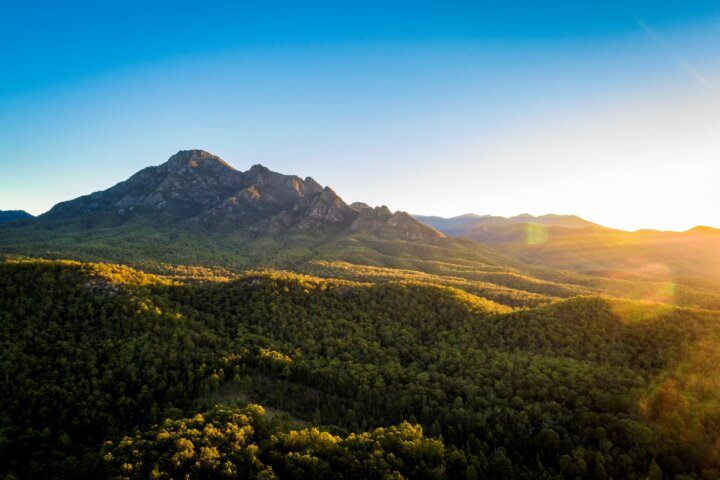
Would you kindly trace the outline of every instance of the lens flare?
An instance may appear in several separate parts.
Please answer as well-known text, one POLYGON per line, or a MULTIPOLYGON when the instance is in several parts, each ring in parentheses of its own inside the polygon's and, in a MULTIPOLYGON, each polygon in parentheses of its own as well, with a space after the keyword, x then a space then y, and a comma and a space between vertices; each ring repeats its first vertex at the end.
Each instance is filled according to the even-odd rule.
POLYGON ((674 303, 676 299, 677 289, 677 285, 674 279, 674 273, 672 269, 663 263, 640 263, 637 258, 628 258, 625 262, 627 266, 621 270, 616 271, 609 277, 616 280, 628 280, 629 282, 627 286, 628 290, 624 294, 632 298, 651 302, 670 303, 674 303), (632 282, 635 280, 642 280, 638 282, 632 282))
POLYGON ((547 242, 549 238, 549 230, 547 226, 538 224, 528 223, 526 231, 526 241, 528 245, 532 245, 543 244, 547 242))

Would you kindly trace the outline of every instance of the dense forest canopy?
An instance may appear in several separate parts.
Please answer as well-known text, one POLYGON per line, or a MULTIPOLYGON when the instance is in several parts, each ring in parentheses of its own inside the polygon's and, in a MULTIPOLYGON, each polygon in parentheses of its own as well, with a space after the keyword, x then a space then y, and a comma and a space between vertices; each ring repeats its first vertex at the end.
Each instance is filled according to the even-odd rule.
POLYGON ((8 261, 0 265, 0 452, 2 474, 8 478, 179 478, 219 478, 236 475, 261 478, 716 478, 720 475, 720 334, 719 314, 713 310, 615 298, 577 289, 595 287, 549 280, 530 280, 518 275, 474 278, 328 262, 307 267, 320 276, 273 270, 237 271, 196 267, 173 267, 173 275, 154 275, 116 264, 30 260, 8 261))

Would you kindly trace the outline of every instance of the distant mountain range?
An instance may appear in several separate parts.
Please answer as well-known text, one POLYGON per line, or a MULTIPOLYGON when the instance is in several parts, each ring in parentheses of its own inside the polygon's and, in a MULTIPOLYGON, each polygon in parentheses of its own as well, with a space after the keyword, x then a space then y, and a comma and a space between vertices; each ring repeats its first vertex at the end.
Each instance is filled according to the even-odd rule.
POLYGON ((550 215, 536 216, 525 214, 512 217, 468 214, 450 218, 415 215, 416 219, 434 227, 448 236, 466 238, 482 244, 493 245, 497 250, 525 264, 624 278, 651 276, 667 281, 679 277, 706 278, 720 279, 720 230, 708 227, 700 226, 684 232, 673 232, 648 229, 631 232, 613 229, 593 223, 574 215, 550 215))
POLYGON ((34 216, 23 210, 12 210, 4 211, 0 210, 0 224, 13 221, 34 218, 34 216))
POLYGON ((528 214, 523 214, 511 217, 507 217, 488 215, 466 214, 459 216, 448 218, 433 216, 413 215, 416 219, 450 236, 461 236, 486 243, 504 243, 513 241, 522 229, 517 227, 530 224, 548 227, 556 227, 572 229, 605 228, 574 215, 559 215, 551 214, 539 216, 535 216, 528 214))

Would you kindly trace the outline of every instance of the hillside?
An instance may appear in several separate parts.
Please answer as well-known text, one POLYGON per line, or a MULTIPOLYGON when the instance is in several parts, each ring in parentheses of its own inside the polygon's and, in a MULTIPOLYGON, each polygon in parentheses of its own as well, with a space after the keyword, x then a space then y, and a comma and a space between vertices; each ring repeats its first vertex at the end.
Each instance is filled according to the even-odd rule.
POLYGON ((683 283, 696 283, 717 282, 720 278, 720 230, 708 228, 698 228, 684 232, 662 232, 650 230, 631 232, 614 231, 595 233, 579 231, 557 235, 551 228, 540 242, 515 242, 497 245, 497 249, 525 263, 554 268, 562 268, 613 279, 654 278, 661 281, 683 283))
POLYGON ((144 478, 152 475, 216 477, 226 470, 250 478, 333 478, 340 471, 348 478, 381 478, 386 474, 414 478, 530 478, 547 477, 638 478, 690 474, 710 478, 718 468, 720 390, 714 365, 720 360, 720 318, 717 312, 586 296, 517 311, 462 290, 409 279, 382 281, 350 281, 273 271, 248 272, 229 280, 181 281, 113 265, 70 262, 26 261, 0 264, 0 331, 3 395, 0 422, 2 474, 73 478, 99 477, 144 478), (250 401, 267 407, 243 406, 250 401))

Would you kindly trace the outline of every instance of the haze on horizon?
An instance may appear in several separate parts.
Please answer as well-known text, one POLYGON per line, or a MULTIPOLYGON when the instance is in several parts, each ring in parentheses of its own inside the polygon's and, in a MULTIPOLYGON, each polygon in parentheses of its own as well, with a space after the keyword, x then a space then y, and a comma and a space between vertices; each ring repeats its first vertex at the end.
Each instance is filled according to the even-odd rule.
POLYGON ((574 214, 603 225, 629 230, 644 228, 685 230, 697 225, 720 226, 716 187, 720 166, 720 5, 715 2, 606 2, 591 6, 568 2, 475 5, 468 3, 359 4, 269 2, 196 4, 189 2, 126 2, 115 7, 86 1, 60 5, 29 2, 3 6, 2 22, 0 60, 8 73, 0 78, 0 210, 24 209, 38 215, 58 202, 109 187, 145 167, 161 163, 178 150, 199 148, 212 152, 242 171, 257 162, 279 172, 310 176, 331 187, 348 202, 360 201, 426 215, 550 213, 574 214))

